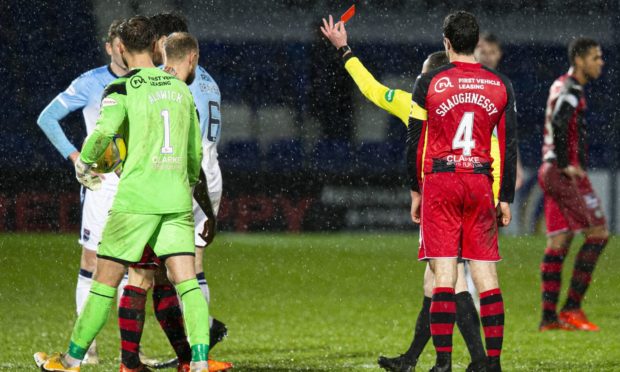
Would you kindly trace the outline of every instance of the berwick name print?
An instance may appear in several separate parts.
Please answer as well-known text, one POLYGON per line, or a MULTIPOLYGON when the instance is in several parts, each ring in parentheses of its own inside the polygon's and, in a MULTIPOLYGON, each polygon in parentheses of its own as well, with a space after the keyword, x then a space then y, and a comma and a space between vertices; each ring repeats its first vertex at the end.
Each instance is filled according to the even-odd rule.
POLYGON ((489 116, 493 115, 499 112, 495 104, 489 99, 485 96, 481 94, 475 93, 459 93, 453 95, 440 104, 436 110, 436 114, 442 117, 446 115, 451 109, 455 107, 459 104, 463 104, 468 103, 475 104, 483 108, 487 112, 489 116))

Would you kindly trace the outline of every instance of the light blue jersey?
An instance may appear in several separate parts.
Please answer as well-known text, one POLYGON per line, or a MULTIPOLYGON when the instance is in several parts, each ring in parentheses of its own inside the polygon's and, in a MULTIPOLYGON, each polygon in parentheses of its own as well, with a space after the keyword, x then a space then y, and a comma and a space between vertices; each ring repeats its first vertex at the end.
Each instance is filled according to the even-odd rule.
MULTIPOLYGON (((220 173, 217 157, 217 144, 220 138, 222 124, 220 111, 221 97, 218 85, 205 69, 198 65, 196 72, 195 80, 189 86, 191 92, 194 98, 195 104, 199 114, 201 133, 202 133, 203 155, 202 165, 208 180, 210 191, 213 191, 212 184, 217 189, 218 187, 212 179, 218 177, 213 173, 220 173)), ((221 180, 219 187, 221 190, 221 180)))
POLYGON ((82 109, 84 119, 86 127, 87 135, 91 133, 95 127, 99 113, 102 94, 105 87, 117 77, 107 65, 86 72, 74 80, 68 88, 57 96, 50 103, 41 113, 37 121, 38 124, 52 143, 63 157, 67 158, 72 152, 77 151, 76 147, 69 141, 62 129, 59 122, 71 112, 82 109))

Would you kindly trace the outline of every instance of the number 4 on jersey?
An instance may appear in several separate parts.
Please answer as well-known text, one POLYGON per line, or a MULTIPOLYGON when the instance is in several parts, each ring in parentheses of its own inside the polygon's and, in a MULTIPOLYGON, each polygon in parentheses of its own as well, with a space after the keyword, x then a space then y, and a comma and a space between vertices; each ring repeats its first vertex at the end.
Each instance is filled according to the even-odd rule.
POLYGON ((465 156, 471 156, 472 149, 475 147, 475 140, 473 140, 473 132, 474 116, 474 112, 465 112, 460 122, 455 135, 452 142, 452 148, 456 150, 457 149, 462 149, 465 156))

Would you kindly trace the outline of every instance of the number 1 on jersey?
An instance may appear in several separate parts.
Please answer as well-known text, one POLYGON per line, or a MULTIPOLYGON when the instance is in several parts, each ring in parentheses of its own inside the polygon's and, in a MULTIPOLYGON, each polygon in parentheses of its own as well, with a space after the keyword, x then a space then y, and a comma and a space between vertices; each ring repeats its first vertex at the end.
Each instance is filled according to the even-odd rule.
POLYGON ((164 154, 171 154, 173 153, 173 149, 170 145, 170 121, 169 114, 168 110, 162 110, 161 113, 162 118, 163 116, 164 126, 164 144, 162 148, 161 149, 161 153, 164 154))
POLYGON ((474 112, 465 112, 460 122, 455 135, 453 139, 452 146, 453 149, 462 149, 465 156, 471 156, 472 149, 475 147, 475 140, 473 140, 473 132, 474 116, 474 112))

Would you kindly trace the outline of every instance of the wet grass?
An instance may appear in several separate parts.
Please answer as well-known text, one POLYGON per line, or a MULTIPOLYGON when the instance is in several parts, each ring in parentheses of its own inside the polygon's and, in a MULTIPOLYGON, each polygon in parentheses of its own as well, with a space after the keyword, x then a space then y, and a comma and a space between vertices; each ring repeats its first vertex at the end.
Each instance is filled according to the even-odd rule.
MULTIPOLYGON (((252 235, 220 234, 207 254, 208 277, 212 295, 211 313, 228 324, 230 336, 213 350, 213 357, 234 362, 238 371, 349 371, 375 369, 378 354, 396 355, 406 350, 422 299, 421 283, 424 266, 416 261, 417 235, 374 233, 361 234, 256 234, 252 235)), ((571 332, 537 333, 540 310, 539 274, 538 268, 545 242, 544 237, 504 238, 501 242, 503 261, 499 266, 506 307, 506 336, 502 363, 506 371, 620 371, 620 284, 615 263, 620 262, 619 242, 613 239, 602 258, 584 306, 590 318, 602 327, 599 333, 571 332)), ((74 289, 80 254, 75 235, 43 234, 0 234, 0 346, 0 370, 34 370, 33 351, 58 351, 66 348, 74 319, 74 289)), ((82 371, 112 371, 118 369, 119 339, 114 314, 97 340, 103 364, 97 367, 85 366, 82 371)), ((165 358, 173 355, 151 311, 147 311, 147 323, 142 345, 146 354, 165 358)), ((465 346, 457 332, 455 336, 454 370, 464 370, 469 361, 465 346)), ((420 370, 430 369, 434 356, 432 345, 428 345, 419 363, 420 370)), ((567 265, 571 266, 579 242, 574 243, 567 265)), ((565 270, 564 288, 568 283, 569 270, 565 270)))

